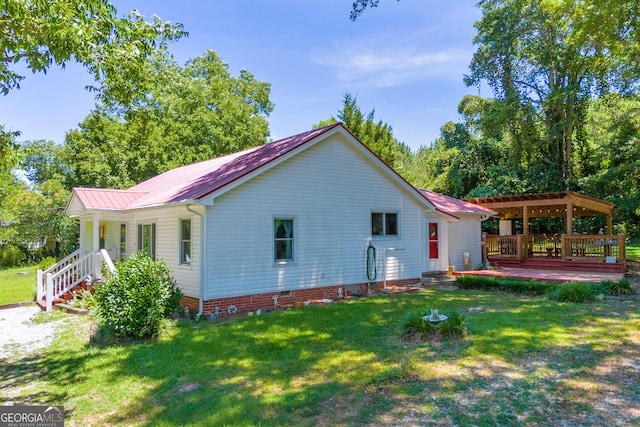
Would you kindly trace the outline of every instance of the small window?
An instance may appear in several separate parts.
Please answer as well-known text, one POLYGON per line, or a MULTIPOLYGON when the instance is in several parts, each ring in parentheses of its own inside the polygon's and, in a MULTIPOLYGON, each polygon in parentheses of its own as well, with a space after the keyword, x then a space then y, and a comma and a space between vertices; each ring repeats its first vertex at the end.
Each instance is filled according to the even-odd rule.
POLYGON ((398 223, 397 219, 398 215, 397 213, 386 213, 372 212, 371 217, 371 231, 373 236, 398 236, 398 223))
POLYGON ((191 265, 191 220, 180 220, 180 264, 187 265, 191 265))
POLYGON ((294 261, 294 240, 293 219, 274 219, 274 252, 275 256, 274 258, 276 262, 290 261, 294 261))

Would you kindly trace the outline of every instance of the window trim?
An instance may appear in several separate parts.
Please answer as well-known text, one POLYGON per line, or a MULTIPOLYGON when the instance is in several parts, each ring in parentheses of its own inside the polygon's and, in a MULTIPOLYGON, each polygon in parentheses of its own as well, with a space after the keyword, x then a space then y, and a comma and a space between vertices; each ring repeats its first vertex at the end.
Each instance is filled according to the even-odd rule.
POLYGON ((291 265, 296 265, 297 261, 297 257, 296 250, 297 246, 296 242, 297 228, 297 221, 295 216, 287 215, 278 215, 272 217, 271 223, 272 225, 271 233, 272 251, 272 261, 274 266, 291 265), (292 227, 292 238, 276 238, 276 221, 291 221, 292 227), (277 259, 276 241, 287 241, 291 240, 291 259, 277 259))
POLYGON ((398 211, 390 210, 370 210, 370 219, 369 230, 373 239, 395 239, 400 238, 401 234, 400 226, 401 222, 400 218, 402 214, 398 211), (396 234, 386 234, 387 224, 387 215, 395 215, 396 219, 396 234), (378 214, 382 215, 382 225, 381 234, 374 234, 373 229, 374 226, 373 221, 373 214, 378 214))
POLYGON ((193 261, 192 258, 192 252, 193 232, 192 228, 193 222, 191 218, 180 218, 178 222, 179 232, 179 261, 179 265, 184 266, 191 266, 193 261), (183 223, 189 221, 189 234, 188 239, 185 239, 183 235, 183 223), (189 261, 185 260, 184 245, 185 241, 189 243, 189 261))

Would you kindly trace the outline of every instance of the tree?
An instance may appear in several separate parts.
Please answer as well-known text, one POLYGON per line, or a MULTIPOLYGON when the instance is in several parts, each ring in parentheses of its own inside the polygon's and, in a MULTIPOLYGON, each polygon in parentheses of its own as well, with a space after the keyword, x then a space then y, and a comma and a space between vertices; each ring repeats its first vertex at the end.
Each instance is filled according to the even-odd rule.
POLYGON ((622 96, 618 94, 610 94, 590 104, 588 118, 585 131, 587 135, 587 148, 592 154, 588 157, 588 163, 582 166, 590 172, 579 182, 588 193, 615 203, 617 208, 614 214, 615 222, 621 224, 622 228, 618 231, 634 237, 640 236, 640 96, 622 96))
POLYGON ((126 188, 172 168, 223 155, 266 143, 269 132, 267 118, 274 105, 269 101, 270 85, 256 80, 250 72, 242 70, 237 78, 230 75, 227 64, 211 50, 202 56, 188 61, 184 67, 166 58, 159 58, 147 64, 147 72, 157 76, 156 83, 145 97, 147 101, 139 104, 136 109, 125 111, 115 106, 102 103, 76 128, 67 134, 65 145, 72 170, 70 185, 118 188, 126 188))
POLYGON ((395 168, 397 162, 400 158, 401 152, 408 148, 395 139, 392 128, 389 124, 382 121, 375 122, 375 108, 368 113, 363 113, 357 105, 357 98, 347 92, 343 97, 343 105, 336 117, 332 117, 319 123, 316 127, 321 127, 337 122, 341 122, 362 142, 384 161, 390 166, 395 168))
POLYGON ((478 32, 473 42, 479 47, 472 59, 469 75, 464 78, 467 85, 479 85, 485 81, 491 86, 504 111, 503 118, 504 127, 510 131, 514 148, 519 151, 524 143, 534 143, 543 161, 552 173, 547 190, 566 189, 575 184, 572 175, 576 131, 583 126, 584 111, 590 98, 612 88, 635 90, 639 77, 637 65, 630 65, 628 60, 637 63, 639 46, 636 39, 638 20, 635 3, 630 0, 613 5, 599 0, 555 2, 542 2, 531 0, 483 0, 478 3, 484 13, 476 25, 478 32), (532 127, 526 124, 534 116, 544 126, 538 140, 535 134, 526 134, 532 127))
POLYGON ((379 0, 354 0, 352 6, 352 10, 350 14, 350 20, 354 21, 368 8, 378 7, 379 0))
POLYGON ((13 70, 13 65, 23 61, 32 72, 46 72, 54 64, 63 67, 72 60, 84 66, 102 86, 96 89, 101 96, 128 104, 136 92, 144 91, 153 79, 146 72, 144 65, 147 58, 165 50, 168 43, 188 35, 180 24, 165 23, 156 16, 149 23, 135 10, 130 12, 126 18, 118 18, 116 9, 106 0, 84 0, 80 2, 71 2, 63 0, 3 0, 0 18, 0 91, 6 95, 11 90, 17 88, 24 77, 13 70))

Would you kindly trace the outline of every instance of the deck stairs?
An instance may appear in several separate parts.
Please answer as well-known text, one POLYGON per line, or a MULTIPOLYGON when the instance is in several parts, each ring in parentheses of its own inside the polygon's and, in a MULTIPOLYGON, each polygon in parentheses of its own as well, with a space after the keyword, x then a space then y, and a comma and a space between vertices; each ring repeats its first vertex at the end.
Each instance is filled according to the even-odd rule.
POLYGON ((82 289, 86 289, 97 280, 103 279, 102 271, 103 264, 109 274, 113 274, 116 270, 113 262, 107 251, 103 249, 98 252, 89 252, 81 254, 79 250, 74 252, 47 269, 37 271, 37 283, 36 302, 43 310, 50 311, 56 303, 60 304, 72 298, 74 294, 82 289))

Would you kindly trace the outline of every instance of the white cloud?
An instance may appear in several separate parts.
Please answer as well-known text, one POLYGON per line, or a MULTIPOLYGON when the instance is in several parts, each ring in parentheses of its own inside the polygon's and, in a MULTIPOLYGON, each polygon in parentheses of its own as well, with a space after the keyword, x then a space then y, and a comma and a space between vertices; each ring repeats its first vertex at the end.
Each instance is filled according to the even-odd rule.
POLYGON ((312 60, 317 63, 332 69, 337 79, 344 82, 380 87, 392 87, 431 78, 439 78, 460 80, 462 75, 466 71, 472 54, 472 50, 450 48, 427 50, 414 46, 401 46, 395 45, 377 46, 373 43, 361 44, 350 43, 338 45, 329 50, 324 50, 313 55, 312 60))

